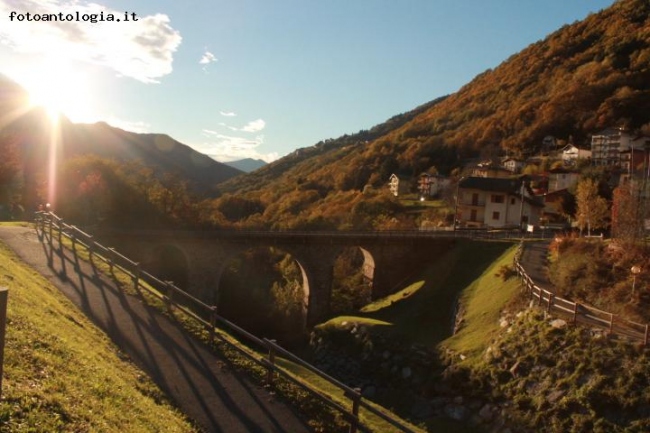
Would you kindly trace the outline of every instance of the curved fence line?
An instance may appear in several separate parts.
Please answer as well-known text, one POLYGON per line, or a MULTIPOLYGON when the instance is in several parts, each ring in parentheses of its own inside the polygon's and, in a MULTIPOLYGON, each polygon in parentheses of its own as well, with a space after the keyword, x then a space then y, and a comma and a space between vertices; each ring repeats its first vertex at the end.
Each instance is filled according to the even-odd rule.
POLYGON ((553 293, 536 285, 526 272, 519 260, 522 252, 521 243, 515 257, 515 269, 523 284, 534 300, 538 301, 537 305, 546 309, 547 313, 553 313, 560 316, 569 318, 574 325, 580 323, 604 329, 611 333, 623 336, 631 339, 640 341, 646 347, 649 340, 649 325, 631 321, 609 312, 603 311, 588 305, 570 301, 557 296, 553 293))
POLYGON ((349 432, 354 433, 358 431, 370 432, 369 427, 362 423, 360 416, 360 407, 403 432, 414 433, 419 431, 406 424, 387 410, 363 398, 360 389, 350 387, 337 380, 283 348, 273 340, 259 338, 217 314, 217 308, 207 304, 176 286, 171 281, 163 281, 141 269, 140 265, 121 254, 113 248, 103 246, 94 240, 93 236, 71 225, 65 224, 62 218, 50 212, 37 212, 35 222, 37 231, 46 238, 51 247, 56 236, 61 248, 63 237, 70 239, 75 254, 77 245, 81 245, 89 251, 91 263, 95 258, 106 262, 112 273, 114 266, 131 277, 134 289, 138 290, 142 289, 162 301, 170 312, 175 309, 181 311, 204 327, 209 333, 211 341, 218 339, 231 347, 247 358, 267 369, 266 384, 272 388, 276 375, 282 376, 309 393, 328 406, 340 412, 349 423, 349 432), (349 408, 345 407, 306 381, 280 366, 276 362, 276 354, 306 369, 338 388, 348 400, 349 408), (235 343, 219 333, 217 323, 228 330, 228 332, 255 345, 261 353, 266 353, 266 356, 235 343))

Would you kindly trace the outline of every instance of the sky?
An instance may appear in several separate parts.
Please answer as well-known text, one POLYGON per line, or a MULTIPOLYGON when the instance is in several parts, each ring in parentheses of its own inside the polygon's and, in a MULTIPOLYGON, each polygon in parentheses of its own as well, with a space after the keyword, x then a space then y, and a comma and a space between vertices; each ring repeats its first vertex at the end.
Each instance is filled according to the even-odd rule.
POLYGON ((262 159, 269 162, 320 141, 358 132, 443 95, 454 93, 479 74, 560 28, 611 5, 613 0, 159 0, 0 0, 0 71, 30 91, 32 103, 62 113, 75 122, 88 123, 103 121, 120 128, 141 133, 164 133, 222 162, 246 158, 262 159))

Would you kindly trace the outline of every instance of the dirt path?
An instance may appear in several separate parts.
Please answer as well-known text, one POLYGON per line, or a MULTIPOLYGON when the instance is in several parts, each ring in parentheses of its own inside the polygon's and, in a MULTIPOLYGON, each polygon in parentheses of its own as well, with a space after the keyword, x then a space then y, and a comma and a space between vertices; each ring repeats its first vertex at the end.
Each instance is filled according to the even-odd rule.
POLYGON ((98 274, 89 263, 77 260, 71 251, 58 249, 55 239, 53 249, 41 242, 33 229, 20 227, 0 227, 0 240, 13 249, 20 258, 48 279, 106 333, 124 353, 149 375, 176 404, 206 432, 309 432, 309 427, 291 408, 276 400, 265 390, 230 369, 227 361, 219 358, 184 332, 174 323, 133 296, 126 295, 118 289, 110 279, 98 274))

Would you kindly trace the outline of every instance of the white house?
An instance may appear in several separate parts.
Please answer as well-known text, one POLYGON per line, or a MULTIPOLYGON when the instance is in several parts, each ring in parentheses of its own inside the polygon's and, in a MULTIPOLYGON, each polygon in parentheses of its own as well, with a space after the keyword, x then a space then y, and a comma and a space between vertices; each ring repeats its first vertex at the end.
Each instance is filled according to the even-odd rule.
POLYGON ((513 173, 519 173, 522 169, 524 166, 524 162, 516 159, 514 158, 509 157, 502 160, 502 166, 507 170, 513 173))
POLYGON ((403 176, 395 175, 397 174, 392 174, 389 179, 389 188, 391 193, 396 197, 402 194, 405 194, 409 192, 410 179, 403 176))
POLYGON ((592 151, 585 149, 581 149, 572 144, 567 144, 562 150, 562 160, 565 165, 574 165, 577 160, 582 159, 588 159, 592 157, 592 151))
POLYGON ((522 178, 517 179, 469 177, 459 181, 456 208, 456 218, 461 227, 490 228, 520 227, 526 224, 538 225, 544 204, 531 195, 532 193, 522 178))

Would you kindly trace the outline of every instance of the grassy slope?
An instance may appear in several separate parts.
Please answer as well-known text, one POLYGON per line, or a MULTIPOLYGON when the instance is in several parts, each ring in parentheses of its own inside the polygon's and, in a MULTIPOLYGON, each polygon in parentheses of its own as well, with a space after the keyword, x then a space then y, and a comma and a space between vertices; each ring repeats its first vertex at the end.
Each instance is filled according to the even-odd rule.
POLYGON ((376 331, 380 328, 406 336, 410 341, 432 347, 449 336, 453 327, 454 313, 453 308, 460 293, 464 297, 470 297, 469 293, 486 284, 484 280, 489 278, 489 284, 495 284, 491 277, 497 265, 512 263, 512 243, 496 242, 476 242, 463 240, 458 242, 457 246, 407 283, 403 289, 390 296, 381 299, 363 308, 357 316, 344 316, 335 318, 320 326, 329 327, 337 327, 343 322, 357 321, 372 326, 376 331))
POLYGON ((91 431, 114 432, 149 432, 153 431, 186 432, 195 430, 187 420, 167 402, 161 391, 140 371, 122 356, 105 336, 54 287, 14 256, 4 245, 0 245, 0 285, 9 287, 8 321, 7 328, 2 396, 0 403, 0 430, 10 432, 78 432, 91 431))

